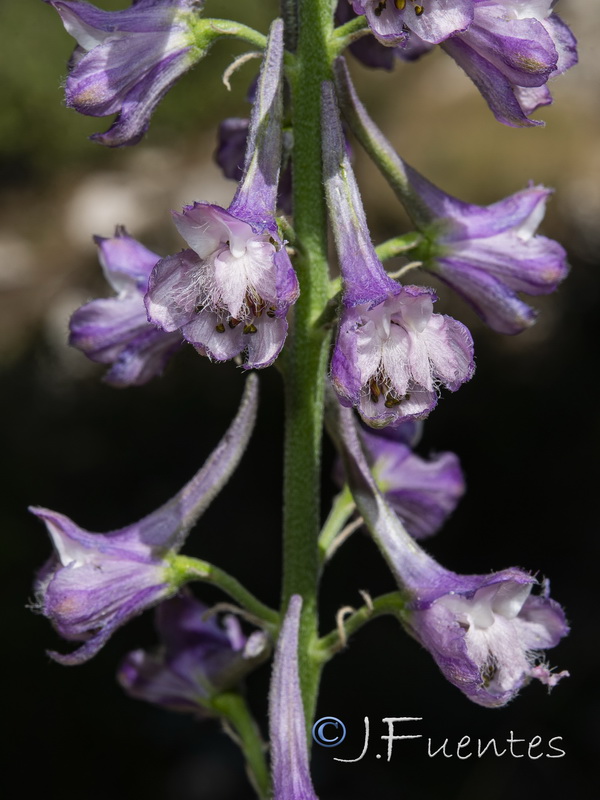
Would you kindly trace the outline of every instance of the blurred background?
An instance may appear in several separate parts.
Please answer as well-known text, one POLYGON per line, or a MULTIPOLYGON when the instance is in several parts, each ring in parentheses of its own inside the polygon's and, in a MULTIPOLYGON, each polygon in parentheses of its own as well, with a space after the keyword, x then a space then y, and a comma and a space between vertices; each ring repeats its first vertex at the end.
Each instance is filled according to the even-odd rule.
MULTIPOLYGON (((221 43, 166 96, 140 146, 110 151, 88 141, 86 136, 109 127, 109 121, 81 117, 64 106, 61 84, 73 45, 52 8, 37 0, 0 0, 0 325, 3 603, 5 724, 10 737, 10 764, 26 794, 74 800, 123 800, 138 796, 167 800, 246 800, 252 797, 237 750, 214 722, 199 723, 123 697, 113 675, 127 650, 154 644, 151 613, 122 629, 90 664, 68 669, 50 661, 44 650, 66 648, 43 618, 30 612, 32 576, 51 551, 44 528, 25 511, 30 503, 60 510, 90 530, 107 531, 136 520, 173 494, 208 456, 236 410, 243 378, 233 365, 211 365, 189 349, 177 356, 163 377, 140 389, 115 390, 99 382, 103 370, 66 345, 69 315, 86 300, 108 294, 98 266, 91 234, 110 236, 118 223, 161 255, 181 248, 168 212, 196 199, 227 205, 235 190, 213 163, 216 125, 223 116, 247 116, 246 90, 258 67, 254 61, 237 72, 227 93, 220 75, 244 46, 221 43)), ((473 329, 479 366, 474 380, 455 395, 446 395, 426 426, 421 452, 453 450, 461 456, 470 490, 446 527, 428 546, 434 556, 457 572, 478 574, 515 564, 552 578, 553 596, 567 608, 572 635, 548 654, 551 663, 572 673, 549 697, 542 685, 531 685, 507 708, 492 711, 473 706, 442 678, 429 655, 386 618, 366 627, 325 671, 318 716, 338 716, 348 725, 348 739, 338 751, 314 748, 314 782, 322 800, 423 798, 524 800, 536 792, 548 798, 596 798, 600 709, 595 588, 598 583, 596 357, 600 251, 600 65, 595 49, 600 33, 600 10, 595 3, 561 0, 558 10, 580 40, 580 65, 552 83, 555 105, 539 112, 547 127, 518 131, 497 124, 468 78, 440 51, 384 74, 353 64, 358 86, 372 113, 404 158, 442 188, 472 203, 492 203, 532 181, 557 188, 541 230, 567 247, 573 272, 555 295, 533 300, 542 313, 534 328, 514 338, 489 333, 464 305, 442 290, 437 310, 459 317, 473 329), (435 749, 448 737, 450 753, 462 736, 504 743, 511 732, 520 740, 541 736, 543 754, 551 737, 562 737, 563 758, 427 757, 426 737, 435 749), (385 732, 380 719, 390 716, 423 717, 415 731, 426 739, 397 743, 392 761, 376 760, 376 738, 385 732), (332 757, 353 758, 361 751, 364 716, 370 716, 374 745, 361 763, 339 764, 332 757)), ((261 377, 263 398, 257 430, 239 471, 193 532, 186 550, 228 569, 268 603, 277 604, 279 591, 282 400, 278 373, 269 369, 261 377)), ((323 631, 331 629, 339 606, 360 604, 359 588, 374 595, 394 587, 367 535, 358 533, 342 548, 326 574, 323 589, 323 631)), ((393 194, 355 145, 356 167, 375 241, 404 231, 406 222, 393 194)), ((207 15, 236 18, 264 31, 278 8, 275 0, 206 0, 207 15)), ((269 670, 265 665, 248 680, 249 699, 263 723, 269 670)), ((324 493, 330 497, 332 453, 325 445, 324 493)), ((220 601, 222 594, 201 589, 206 602, 220 601)), ((126 2, 102 0, 105 9, 125 8, 126 2)))

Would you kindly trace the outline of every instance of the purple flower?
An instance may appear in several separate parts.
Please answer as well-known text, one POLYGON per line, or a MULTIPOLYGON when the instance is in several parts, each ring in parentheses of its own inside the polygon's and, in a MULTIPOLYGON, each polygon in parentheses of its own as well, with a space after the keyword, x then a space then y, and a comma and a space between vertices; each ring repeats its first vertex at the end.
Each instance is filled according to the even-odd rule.
POLYGON ((561 606, 550 598, 548 583, 544 583, 540 594, 531 593, 539 584, 533 576, 516 567, 487 575, 459 575, 443 568, 412 540, 377 488, 364 456, 351 412, 338 407, 334 428, 356 504, 405 595, 406 603, 400 618, 410 634, 429 650, 446 678, 476 703, 491 707, 505 705, 533 677, 552 688, 568 672, 553 673, 541 659, 540 651, 555 646, 569 631, 561 606))
POLYGON ((160 257, 129 236, 124 227, 118 226, 113 238, 94 237, 99 249, 99 258, 106 279, 118 295, 113 298, 93 300, 76 311, 70 319, 70 344, 85 353, 91 360, 112 365, 103 378, 106 382, 119 387, 144 384, 153 377, 161 374, 168 360, 181 345, 181 336, 177 333, 166 333, 148 322, 144 302, 150 273, 160 257))
POLYGON ((495 331, 508 334, 516 334, 533 324, 537 315, 536 311, 518 297, 519 292, 534 296, 552 293, 568 273, 566 254, 560 244, 535 232, 544 215, 546 202, 552 191, 542 186, 532 186, 487 207, 466 204, 444 193, 407 166, 407 174, 415 192, 419 194, 430 215, 429 242, 422 251, 415 252, 415 258, 423 258, 423 267, 430 270, 465 298, 483 320, 495 331))
POLYGON ((529 119, 529 115, 539 107, 553 102, 547 84, 549 79, 563 73, 577 62, 576 41, 568 27, 552 10, 556 0, 476 0, 473 23, 466 32, 452 37, 443 43, 443 49, 458 63, 479 89, 497 119, 504 124, 519 127, 542 125, 540 121, 529 119))
POLYGON ((257 403, 257 382, 250 375, 238 414, 218 446, 201 469, 171 500, 143 519, 124 528, 104 534, 92 533, 81 528, 64 515, 42 508, 30 508, 32 512, 46 523, 55 551, 38 576, 35 588, 38 608, 52 623, 60 635, 71 641, 84 641, 83 645, 68 655, 49 653, 55 660, 68 665, 83 663, 96 654, 115 630, 136 615, 176 592, 182 580, 172 565, 173 557, 184 543, 189 531, 230 476, 241 458, 253 427, 257 403))
POLYGON ((235 687, 243 677, 268 655, 268 644, 264 632, 256 631, 248 637, 243 634, 237 618, 231 615, 224 616, 222 628, 213 614, 205 618, 208 608, 185 592, 160 604, 156 612, 156 626, 162 646, 158 651, 151 653, 139 649, 127 655, 118 673, 118 680, 127 693, 133 697, 177 711, 190 712, 202 717, 211 715, 211 700, 216 694, 235 687))
POLYGON ((337 339, 331 363, 331 379, 341 401, 345 406, 356 406, 364 421, 374 427, 400 423, 404 420, 424 418, 436 406, 440 383, 455 392, 474 372, 472 337, 466 327, 450 317, 433 313, 433 304, 437 298, 431 289, 414 286, 401 286, 387 275, 377 257, 370 239, 357 185, 343 143, 341 125, 332 86, 328 84, 324 88, 323 115, 327 128, 323 141, 326 192, 341 268, 343 282, 342 309, 337 339))
POLYGON ((281 156, 281 139, 283 32, 281 20, 273 24, 260 77, 249 130, 244 173, 236 194, 228 210, 206 203, 195 203, 174 216, 176 226, 191 248, 164 259, 157 264, 151 276, 146 301, 149 319, 167 331, 177 330, 203 354, 220 361, 228 360, 243 352, 247 353, 246 368, 269 366, 282 349, 287 333, 286 313, 298 295, 298 282, 277 227, 275 211, 281 156))
POLYGON ((279 635, 273 667, 269 698, 270 738, 274 800, 318 800, 311 781, 306 736, 306 726, 300 686, 298 663, 298 640, 302 598, 294 594, 290 599, 288 609, 279 635))
POLYGON ((386 428, 381 431, 361 431, 361 437, 366 446, 366 450, 377 485, 391 507, 402 521, 410 535, 417 539, 427 538, 437 532, 455 508, 465 491, 465 482, 458 457, 452 452, 437 453, 426 460, 414 453, 411 446, 396 435, 399 431, 402 437, 404 424, 396 428, 386 428))
POLYGON ((458 32, 466 30, 472 22, 474 0, 425 0, 422 4, 412 0, 349 0, 357 14, 365 14, 370 27, 378 40, 387 45, 401 45, 406 39, 409 31, 417 35, 426 42, 437 43, 458 32))
POLYGON ((95 141, 110 146, 136 144, 146 131, 154 109, 171 86, 204 55, 211 39, 209 35, 203 44, 194 28, 203 0, 135 0, 130 8, 117 11, 104 11, 88 3, 77 0, 45 0, 57 10, 68 33, 76 39, 77 45, 70 62, 65 88, 67 106, 89 116, 105 116, 117 113, 117 118, 108 131, 91 137, 95 141))
POLYGON ((551 191, 541 186, 532 186, 487 207, 467 204, 443 192, 400 159, 389 142, 370 118, 358 97, 343 62, 336 64, 337 88, 344 100, 344 112, 356 134, 367 147, 401 199, 424 239, 410 254, 464 297, 487 324, 500 333, 516 334, 535 322, 536 312, 518 297, 519 292, 534 295, 547 294, 555 290, 568 271, 565 252, 559 243, 534 233, 544 215, 546 201, 551 191))

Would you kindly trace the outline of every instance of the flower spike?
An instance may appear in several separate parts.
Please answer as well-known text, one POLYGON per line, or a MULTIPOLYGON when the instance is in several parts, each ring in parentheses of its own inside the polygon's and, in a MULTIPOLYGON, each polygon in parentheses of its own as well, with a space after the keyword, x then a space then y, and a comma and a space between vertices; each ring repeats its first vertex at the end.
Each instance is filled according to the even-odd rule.
POLYGON ((358 189, 343 142, 341 123, 332 84, 323 84, 322 118, 326 127, 323 138, 323 156, 326 194, 339 257, 343 283, 341 320, 331 366, 332 381, 343 405, 357 407, 364 421, 377 428, 427 416, 437 403, 437 386, 442 383, 453 392, 472 376, 474 369, 472 337, 466 327, 450 317, 433 313, 433 304, 437 298, 431 289, 415 286, 402 286, 387 275, 376 254, 370 238, 358 189))
POLYGON ((329 405, 330 430, 342 454, 351 490, 358 508, 408 601, 400 614, 401 621, 408 632, 430 652, 447 679, 475 703, 490 707, 503 706, 533 677, 552 688, 568 672, 552 673, 540 658, 540 651, 555 646, 569 631, 563 609, 550 598, 548 582, 542 583, 541 594, 533 595, 531 590, 539 584, 533 576, 518 568, 511 568, 487 575, 460 575, 445 569, 431 558, 409 535, 378 489, 364 456, 351 411, 333 403, 329 405))
POLYGON ((91 360, 112 365, 103 378, 107 383, 119 387, 143 384, 161 373, 170 357, 180 348, 182 341, 179 333, 167 333, 148 322, 144 304, 150 273, 160 257, 129 236, 124 227, 118 225, 113 238, 94 237, 99 249, 99 258, 106 280, 117 293, 116 297, 94 300, 78 309, 71 317, 69 343, 86 354, 91 360))
POLYGON ((57 10, 68 33, 76 39, 77 46, 71 58, 65 87, 67 105, 86 115, 102 117, 117 113, 118 117, 107 132, 93 134, 92 140, 112 147, 137 144, 147 130, 152 113, 164 95, 180 77, 205 55, 217 33, 208 28, 203 29, 197 17, 204 0, 136 0, 130 8, 116 11, 105 11, 81 0, 45 0, 57 10))
POLYGON ((228 210, 205 203, 195 203, 174 216, 176 226, 191 248, 164 259, 157 264, 151 276, 146 302, 149 319, 166 331, 181 329, 183 336, 202 354, 219 361, 228 360, 241 353, 247 353, 246 368, 268 367, 281 351, 287 334, 286 313, 299 294, 298 281, 279 233, 275 215, 281 155, 281 139, 283 43, 283 26, 279 19, 272 26, 257 88, 256 98, 250 123, 243 175, 237 192, 228 210))
POLYGON ((536 317, 536 311, 518 297, 519 291, 533 296, 552 293, 568 272, 565 250, 556 242, 535 233, 544 215, 546 202, 552 191, 542 186, 531 186, 489 206, 484 207, 465 203, 439 189, 401 159, 370 117, 357 95, 345 64, 340 59, 336 65, 336 85, 347 121, 403 203, 416 226, 424 234, 425 244, 412 251, 412 255, 422 262, 422 266, 449 285, 466 300, 490 327, 500 333, 515 334, 532 325, 536 317))
POLYGON ((118 627, 143 611, 175 593, 180 588, 171 569, 171 559, 183 545, 190 530, 229 478, 239 462, 252 432, 257 409, 258 385, 255 376, 249 376, 238 413, 221 441, 201 469, 171 500, 138 522, 105 534, 91 533, 81 528, 64 515, 43 508, 31 507, 30 511, 45 522, 56 551, 40 572, 35 587, 38 608, 52 623, 60 635, 69 640, 85 642, 80 648, 67 655, 51 652, 51 656, 60 663, 70 665, 83 663, 95 655, 118 627))
POLYGON ((274 800, 318 800, 313 787, 310 774, 304 713, 300 686, 298 662, 298 640, 302 598, 298 595, 292 595, 280 633, 274 660, 269 699, 270 736, 274 800))

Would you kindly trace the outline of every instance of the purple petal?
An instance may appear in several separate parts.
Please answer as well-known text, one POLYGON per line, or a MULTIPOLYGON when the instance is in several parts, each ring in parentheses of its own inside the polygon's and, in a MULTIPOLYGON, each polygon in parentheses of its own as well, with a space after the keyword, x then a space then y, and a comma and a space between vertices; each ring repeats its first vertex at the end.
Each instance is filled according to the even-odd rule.
POLYGON ((270 734, 274 800, 318 800, 311 781, 306 737, 305 720, 300 686, 298 662, 298 640, 302 598, 294 594, 290 599, 288 609, 279 636, 274 660, 269 699, 270 734))

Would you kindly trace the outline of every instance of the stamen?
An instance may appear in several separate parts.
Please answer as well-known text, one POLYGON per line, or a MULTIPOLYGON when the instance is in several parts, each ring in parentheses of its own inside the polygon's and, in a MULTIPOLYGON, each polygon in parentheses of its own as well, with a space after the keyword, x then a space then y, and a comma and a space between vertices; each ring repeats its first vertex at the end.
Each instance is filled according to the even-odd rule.
POLYGON ((416 16, 420 16, 422 15, 424 11, 424 7, 420 5, 415 5, 414 9, 415 13, 416 16))
POLYGON ((380 397, 382 393, 380 387, 375 379, 371 379, 369 385, 370 397, 373 403, 378 403, 380 397))
POLYGON ((386 408, 392 408, 400 404, 403 398, 399 397, 395 394, 391 392, 387 394, 384 404, 386 408))
POLYGON ((237 318, 230 317, 228 321, 228 324, 231 329, 233 329, 239 325, 241 321, 240 319, 235 319, 237 318))
POLYGON ((243 333, 246 334, 253 334, 257 332, 257 327, 253 324, 252 323, 244 326, 243 333))
POLYGON ((496 675, 498 671, 498 664, 496 659, 490 652, 489 659, 484 666, 481 671, 481 679, 484 687, 488 688, 490 684, 496 675))
POLYGON ((406 5, 406 0, 395 0, 395 7, 400 11, 404 10, 404 9, 406 5))
POLYGON ((215 328, 216 332, 220 333, 224 333, 225 331, 225 327, 223 323, 220 323, 215 326, 215 328))
POLYGON ((385 9, 387 4, 387 0, 382 0, 379 4, 375 9, 374 12, 375 16, 379 17, 385 9))

